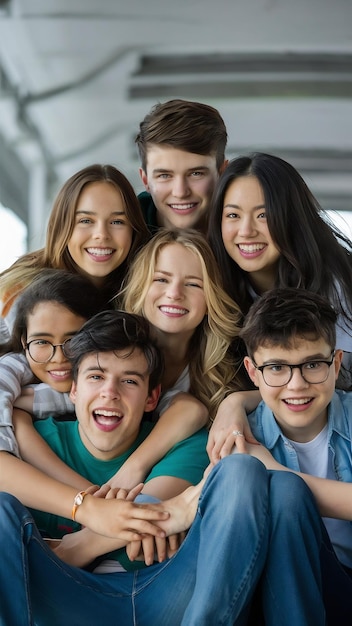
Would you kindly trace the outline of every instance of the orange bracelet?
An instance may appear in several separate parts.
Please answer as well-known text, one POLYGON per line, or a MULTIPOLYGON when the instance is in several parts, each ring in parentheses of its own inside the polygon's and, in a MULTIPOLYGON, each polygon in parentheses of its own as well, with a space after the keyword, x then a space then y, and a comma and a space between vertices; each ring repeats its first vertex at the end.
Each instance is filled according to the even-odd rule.
POLYGON ((77 510, 77 509, 83 502, 84 498, 87 494, 88 493, 84 491, 80 491, 75 497, 74 499, 73 506, 72 510, 71 515, 72 520, 75 521, 75 517, 77 510))

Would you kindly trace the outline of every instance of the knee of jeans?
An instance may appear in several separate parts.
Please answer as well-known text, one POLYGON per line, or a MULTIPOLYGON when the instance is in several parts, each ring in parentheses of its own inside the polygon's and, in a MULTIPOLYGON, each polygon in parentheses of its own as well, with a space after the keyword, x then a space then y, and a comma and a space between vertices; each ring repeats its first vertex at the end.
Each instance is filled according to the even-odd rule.
POLYGON ((299 515, 299 510, 306 510, 307 508, 315 507, 314 500, 312 494, 302 478, 293 473, 289 472, 270 472, 270 499, 272 512, 277 511, 281 517, 285 516, 292 517, 292 512, 295 511, 295 516, 299 515))
POLYGON ((250 500, 253 494, 258 494, 258 491, 266 494, 268 481, 268 474, 264 465, 253 456, 243 454, 229 455, 217 463, 210 473, 203 491, 203 494, 214 487, 218 495, 223 491, 227 498, 231 495, 233 500, 239 491, 242 500, 246 497, 250 500))

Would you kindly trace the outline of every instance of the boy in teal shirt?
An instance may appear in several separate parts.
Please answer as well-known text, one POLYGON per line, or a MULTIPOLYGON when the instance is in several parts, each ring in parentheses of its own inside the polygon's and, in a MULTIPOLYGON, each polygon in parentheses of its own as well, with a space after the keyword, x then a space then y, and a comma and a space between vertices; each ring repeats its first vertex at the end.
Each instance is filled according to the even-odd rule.
POLYGON ((227 131, 220 113, 214 108, 206 104, 178 99, 155 105, 142 121, 136 140, 141 161, 140 176, 146 190, 138 196, 147 226, 152 233, 162 227, 171 228, 194 228, 206 234, 212 194, 219 175, 226 166, 225 151, 227 140, 227 131))

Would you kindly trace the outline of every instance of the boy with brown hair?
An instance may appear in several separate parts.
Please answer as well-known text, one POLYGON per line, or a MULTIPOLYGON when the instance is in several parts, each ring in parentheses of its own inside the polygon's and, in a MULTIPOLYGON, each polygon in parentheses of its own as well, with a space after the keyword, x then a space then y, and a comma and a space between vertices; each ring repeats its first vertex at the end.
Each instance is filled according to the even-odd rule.
POLYGON ((269 470, 289 470, 299 474, 313 491, 335 552, 331 550, 321 557, 328 623, 350 624, 352 607, 352 508, 350 504, 352 491, 352 393, 334 389, 341 364, 343 351, 335 348, 337 315, 327 298, 303 289, 282 288, 268 291, 251 306, 240 334, 246 345, 247 353, 244 363, 250 378, 259 389, 263 400, 248 418, 253 434, 265 447, 254 445, 250 446, 250 453, 262 460, 269 470))
POLYGON ((225 151, 227 140, 227 131, 220 113, 214 108, 206 104, 177 99, 163 103, 156 104, 140 123, 140 130, 135 140, 137 144, 141 161, 140 175, 146 191, 139 194, 139 199, 148 228, 153 234, 159 227, 176 228, 195 228, 206 234, 209 208, 214 187, 219 175, 226 166, 225 151))

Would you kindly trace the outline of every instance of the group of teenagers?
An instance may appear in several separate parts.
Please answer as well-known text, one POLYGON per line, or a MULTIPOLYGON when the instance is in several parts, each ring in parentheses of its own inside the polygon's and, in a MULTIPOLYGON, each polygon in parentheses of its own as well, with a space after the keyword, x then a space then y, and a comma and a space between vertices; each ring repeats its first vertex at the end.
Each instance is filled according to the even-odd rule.
POLYGON ((218 625, 314 626, 350 624, 352 612, 352 429, 352 242, 333 225, 296 169, 278 156, 258 152, 226 161, 227 130, 218 111, 203 103, 173 100, 156 105, 142 121, 136 139, 141 161, 140 176, 146 190, 137 197, 127 178, 112 165, 93 164, 72 175, 59 191, 50 213, 44 248, 24 255, 0 275, 2 314, 0 321, 0 452, 0 625, 71 626, 113 624, 152 626, 213 626, 218 625))

